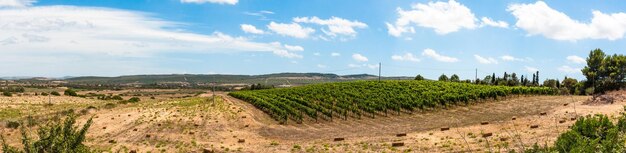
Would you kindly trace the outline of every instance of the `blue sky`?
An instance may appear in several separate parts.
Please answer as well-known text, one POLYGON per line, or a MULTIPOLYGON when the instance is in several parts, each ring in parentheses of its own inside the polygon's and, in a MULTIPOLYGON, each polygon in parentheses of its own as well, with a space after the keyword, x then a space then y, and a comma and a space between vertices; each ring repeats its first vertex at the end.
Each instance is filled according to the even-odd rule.
POLYGON ((435 78, 444 73, 450 75, 455 73, 466 79, 473 78, 476 68, 480 78, 492 73, 515 72, 519 75, 527 75, 534 71, 540 71, 541 79, 570 77, 583 78, 579 70, 585 65, 583 60, 591 49, 600 48, 610 54, 624 54, 626 26, 626 4, 617 0, 610 0, 599 2, 590 0, 573 2, 569 1, 486 1, 453 0, 431 1, 418 0, 396 1, 383 0, 301 1, 269 0, 122 0, 0 0, 0 60, 4 61, 0 66, 0 76, 83 76, 87 75, 110 76, 140 74, 159 74, 182 73, 205 74, 260 74, 286 72, 315 72, 344 74, 377 73, 377 64, 382 62, 382 73, 386 76, 413 76, 420 73, 428 78, 435 78))

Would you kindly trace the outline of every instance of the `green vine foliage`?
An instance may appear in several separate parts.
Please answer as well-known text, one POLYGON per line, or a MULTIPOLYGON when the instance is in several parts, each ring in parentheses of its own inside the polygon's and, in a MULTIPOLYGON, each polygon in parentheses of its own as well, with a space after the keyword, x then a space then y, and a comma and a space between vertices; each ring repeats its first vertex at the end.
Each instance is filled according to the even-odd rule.
POLYGON ((23 147, 22 150, 15 147, 9 146, 3 136, 2 139, 3 153, 83 153, 94 152, 88 147, 83 144, 88 129, 92 123, 91 117, 82 127, 74 126, 76 122, 76 116, 73 114, 69 114, 63 121, 51 122, 46 125, 39 128, 37 140, 34 139, 28 135, 26 127, 21 126, 22 142, 23 147))

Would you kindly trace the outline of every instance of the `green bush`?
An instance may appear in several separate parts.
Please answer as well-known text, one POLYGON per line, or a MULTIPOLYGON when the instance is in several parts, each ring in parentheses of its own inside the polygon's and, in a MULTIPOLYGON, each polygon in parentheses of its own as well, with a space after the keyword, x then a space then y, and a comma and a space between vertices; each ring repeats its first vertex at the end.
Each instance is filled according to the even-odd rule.
POLYGON ((50 95, 49 94, 45 92, 43 92, 39 95, 46 96, 50 95))
POLYGON ((129 99, 128 102, 135 103, 140 101, 140 98, 136 97, 133 97, 129 99))
POLYGON ((116 107, 116 104, 110 103, 108 103, 104 105, 104 108, 107 109, 111 109, 116 107))
POLYGON ((113 96, 110 98, 113 100, 124 100, 121 96, 117 95, 113 96))
POLYGON ((7 91, 5 91, 1 94, 4 96, 11 97, 12 95, 13 94, 7 91))
POLYGON ((49 94, 56 96, 61 96, 59 92, 55 91, 53 91, 49 94))
POLYGON ((6 127, 8 128, 17 129, 21 124, 17 121, 7 121, 6 127))
POLYGON ((58 153, 62 152, 75 153, 94 152, 89 147, 84 145, 83 142, 86 138, 87 131, 92 123, 92 119, 89 119, 79 130, 79 126, 73 126, 76 122, 76 118, 72 113, 66 117, 64 121, 52 122, 42 127, 38 131, 38 135, 37 139, 34 139, 29 136, 27 130, 22 126, 21 130, 23 150, 8 145, 3 136, 1 136, 2 142, 3 152, 8 153, 20 153, 24 152, 28 153, 35 152, 45 153, 50 152, 58 153))
POLYGON ((77 92, 71 89, 67 89, 64 91, 64 95, 71 96, 78 96, 78 94, 76 93, 77 92))
POLYGON ((567 132, 561 134, 557 139, 553 147, 538 147, 537 145, 524 151, 528 153, 543 152, 559 152, 564 153, 575 152, 579 153, 586 152, 626 152, 625 138, 624 135, 626 131, 626 118, 623 113, 618 120, 616 125, 613 124, 606 115, 601 115, 599 114, 594 116, 588 115, 577 120, 567 132))

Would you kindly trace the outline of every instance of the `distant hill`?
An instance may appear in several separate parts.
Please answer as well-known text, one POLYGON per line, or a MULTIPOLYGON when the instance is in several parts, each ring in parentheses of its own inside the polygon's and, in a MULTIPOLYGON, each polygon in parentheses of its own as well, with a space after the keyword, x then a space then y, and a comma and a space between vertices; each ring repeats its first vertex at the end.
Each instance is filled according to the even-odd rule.
MULTIPOLYGON (((379 76, 367 74, 341 75, 326 73, 278 73, 274 74, 252 75, 245 75, 205 74, 174 74, 152 75, 133 75, 113 77, 104 77, 92 76, 76 77, 64 79, 65 80, 72 84, 149 84, 172 83, 185 83, 196 84, 207 83, 230 84, 254 84, 258 83, 272 85, 299 85, 316 83, 361 80, 371 80, 378 79, 379 76)), ((389 79, 399 80, 414 79, 411 77, 383 77, 384 80, 391 80, 389 79)))

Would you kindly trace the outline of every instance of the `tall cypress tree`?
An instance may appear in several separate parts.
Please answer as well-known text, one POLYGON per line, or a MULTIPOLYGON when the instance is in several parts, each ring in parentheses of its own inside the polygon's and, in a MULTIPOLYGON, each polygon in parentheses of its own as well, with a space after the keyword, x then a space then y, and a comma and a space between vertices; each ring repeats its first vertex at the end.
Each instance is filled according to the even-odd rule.
POLYGON ((496 83, 496 78, 495 73, 493 73, 491 79, 491 83, 492 85, 496 83))

